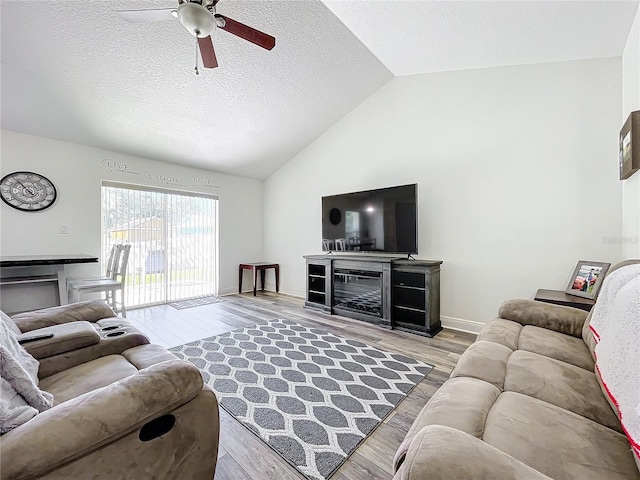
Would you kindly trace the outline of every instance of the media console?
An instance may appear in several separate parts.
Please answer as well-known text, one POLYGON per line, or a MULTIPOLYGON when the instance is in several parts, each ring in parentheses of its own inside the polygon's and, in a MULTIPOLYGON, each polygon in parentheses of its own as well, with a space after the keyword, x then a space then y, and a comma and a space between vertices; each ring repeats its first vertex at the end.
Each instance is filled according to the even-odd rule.
POLYGON ((403 257, 394 257, 366 255, 306 255, 306 298, 305 307, 370 322, 385 328, 404 330, 431 337, 442 330, 440 319, 440 266, 443 261, 417 260, 408 260, 403 257))

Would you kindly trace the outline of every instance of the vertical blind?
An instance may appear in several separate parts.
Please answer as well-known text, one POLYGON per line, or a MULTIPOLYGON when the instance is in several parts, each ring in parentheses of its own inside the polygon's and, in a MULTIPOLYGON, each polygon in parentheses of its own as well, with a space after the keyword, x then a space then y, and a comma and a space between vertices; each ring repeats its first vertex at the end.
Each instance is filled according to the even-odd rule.
POLYGON ((112 246, 118 243, 131 243, 125 290, 127 307, 140 307, 217 294, 218 286, 218 196, 102 181, 102 192, 103 258, 107 258, 112 246))

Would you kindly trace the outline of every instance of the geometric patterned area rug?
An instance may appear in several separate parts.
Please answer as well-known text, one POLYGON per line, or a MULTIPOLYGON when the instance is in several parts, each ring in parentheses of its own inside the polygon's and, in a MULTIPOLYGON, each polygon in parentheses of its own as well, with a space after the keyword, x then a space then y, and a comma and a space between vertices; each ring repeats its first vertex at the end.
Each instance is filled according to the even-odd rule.
POLYGON ((205 383, 213 389, 221 406, 310 480, 327 480, 358 446, 434 367, 403 355, 390 353, 354 340, 346 339, 317 328, 310 328, 288 320, 273 320, 169 349, 180 358, 191 361, 202 373, 205 383))
POLYGON ((170 303, 169 305, 174 308, 179 309, 185 309, 200 306, 223 302, 224 300, 218 297, 214 296, 208 296, 204 297, 194 298, 186 300, 170 303))

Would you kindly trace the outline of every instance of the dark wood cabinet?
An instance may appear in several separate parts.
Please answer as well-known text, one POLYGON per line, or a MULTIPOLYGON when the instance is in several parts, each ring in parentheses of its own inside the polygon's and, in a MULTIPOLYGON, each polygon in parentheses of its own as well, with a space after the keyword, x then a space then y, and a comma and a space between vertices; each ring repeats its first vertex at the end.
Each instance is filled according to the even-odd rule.
POLYGON ((306 287, 307 295, 305 307, 314 308, 327 312, 331 312, 331 280, 328 276, 331 268, 329 261, 323 259, 311 262, 307 261, 307 282, 306 287))
POLYGON ((394 328, 411 331, 420 334, 431 337, 442 330, 440 318, 440 262, 429 262, 402 260, 393 263, 392 272, 392 291, 391 295, 392 307, 392 324, 394 328))
POLYGON ((307 295, 305 306, 333 314, 337 314, 373 323, 385 328, 395 328, 431 337, 442 330, 440 319, 440 269, 441 261, 409 260, 403 258, 366 255, 310 255, 305 257, 307 266, 307 295))
POLYGON ((596 300, 570 295, 562 291, 555 290, 539 289, 536 293, 534 300, 563 306, 567 306, 580 309, 587 311, 590 311, 596 300))

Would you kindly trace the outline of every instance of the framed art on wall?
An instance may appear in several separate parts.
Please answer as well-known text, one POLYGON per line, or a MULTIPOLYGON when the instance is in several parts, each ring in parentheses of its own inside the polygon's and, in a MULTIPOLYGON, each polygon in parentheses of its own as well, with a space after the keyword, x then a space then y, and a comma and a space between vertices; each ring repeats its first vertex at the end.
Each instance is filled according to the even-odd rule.
POLYGON ((606 273, 610 266, 610 263, 595 262, 589 261, 579 261, 576 266, 566 290, 567 294, 593 299, 596 298, 606 273))
POLYGON ((619 137, 619 162, 620 180, 628 178, 640 168, 640 111, 634 111, 629 116, 622 128, 619 137))

